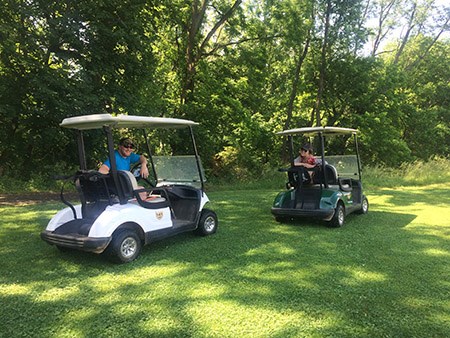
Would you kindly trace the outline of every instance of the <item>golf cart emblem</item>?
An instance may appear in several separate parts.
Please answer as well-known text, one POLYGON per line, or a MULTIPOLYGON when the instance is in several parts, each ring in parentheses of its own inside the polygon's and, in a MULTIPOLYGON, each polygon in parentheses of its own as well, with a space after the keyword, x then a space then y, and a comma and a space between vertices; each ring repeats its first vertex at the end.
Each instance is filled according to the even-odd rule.
POLYGON ((155 211, 155 213, 157 220, 161 220, 162 219, 164 214, 163 211, 155 211))

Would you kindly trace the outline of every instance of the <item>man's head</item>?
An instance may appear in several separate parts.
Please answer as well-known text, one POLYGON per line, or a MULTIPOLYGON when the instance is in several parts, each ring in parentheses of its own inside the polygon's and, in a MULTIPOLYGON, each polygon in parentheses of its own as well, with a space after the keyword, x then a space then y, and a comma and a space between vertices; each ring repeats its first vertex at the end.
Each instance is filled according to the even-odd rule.
POLYGON ((135 148, 135 147, 132 140, 130 138, 126 137, 119 140, 119 148, 118 150, 120 154, 124 157, 126 157, 130 156, 130 155, 135 148))
POLYGON ((308 143, 307 143, 303 145, 300 150, 301 153, 306 153, 313 154, 313 150, 312 146, 308 143))

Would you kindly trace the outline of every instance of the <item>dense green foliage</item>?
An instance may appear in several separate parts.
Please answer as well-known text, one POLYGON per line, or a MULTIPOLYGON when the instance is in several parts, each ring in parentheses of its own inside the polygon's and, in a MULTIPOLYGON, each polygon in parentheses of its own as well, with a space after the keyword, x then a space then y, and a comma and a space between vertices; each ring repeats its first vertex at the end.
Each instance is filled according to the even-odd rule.
MULTIPOLYGON (((12 177, 18 173, 25 179, 35 179, 43 174, 67 171, 76 163, 75 145, 72 133, 60 129, 58 125, 64 117, 95 113, 117 113, 188 118, 200 122, 198 144, 210 176, 250 178, 277 164, 281 156, 284 142, 274 134, 284 128, 314 125, 336 125, 360 129, 364 163, 393 166, 419 159, 425 160, 435 155, 447 156, 450 149, 450 67, 450 43, 447 39, 449 11, 425 5, 432 0, 377 1, 303 0, 260 1, 172 0, 149 2, 139 0, 105 1, 0 0, 0 176, 12 177), (404 34, 389 44, 382 44, 386 32, 391 28, 403 29, 404 34), (370 25, 374 20, 380 24, 376 27, 370 25)), ((87 141, 95 156, 101 157, 103 144, 97 136, 87 141)), ((173 140, 174 150, 184 140, 173 140)))

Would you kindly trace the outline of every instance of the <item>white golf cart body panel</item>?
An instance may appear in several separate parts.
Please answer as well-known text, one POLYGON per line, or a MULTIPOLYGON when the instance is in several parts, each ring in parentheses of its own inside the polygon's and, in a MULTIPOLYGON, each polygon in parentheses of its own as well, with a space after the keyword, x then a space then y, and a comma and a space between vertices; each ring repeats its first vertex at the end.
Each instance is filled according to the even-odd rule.
MULTIPOLYGON (((53 231, 63 224, 75 218, 74 217, 72 210, 69 208, 64 208, 56 213, 51 219, 48 224, 46 228, 46 230, 51 231, 53 231)), ((80 204, 74 206, 76 213, 77 218, 81 218, 82 217, 81 206, 80 204)))
POLYGON ((89 237, 108 237, 121 225, 125 223, 135 223, 139 225, 144 232, 147 232, 171 227, 173 225, 170 214, 171 213, 169 207, 158 209, 146 209, 132 202, 124 205, 116 204, 107 207, 103 213, 96 219, 91 228, 89 233, 89 237))
MULTIPOLYGON (((142 208, 135 200, 123 205, 119 204, 115 204, 111 206, 107 206, 103 213, 99 216, 93 224, 89 232, 89 237, 107 237, 111 236, 115 229, 122 224, 130 222, 138 224, 143 231, 146 232, 172 227, 173 223, 170 215, 170 211, 169 207, 157 209, 148 209, 142 208)), ((73 219, 73 211, 69 208, 64 208, 58 212, 50 221, 47 226, 46 230, 53 231, 60 226, 73 219)), ((209 198, 203 193, 200 204, 199 213, 209 201, 209 198)), ((74 205, 78 219, 82 217, 81 208, 81 204, 74 205)))
MULTIPOLYGON (((152 209, 145 209, 132 202, 123 205, 119 204, 115 204, 111 206, 107 206, 103 213, 96 219, 91 228, 88 235, 90 237, 109 237, 117 227, 124 223, 130 222, 138 224, 144 232, 171 227, 173 225, 170 216, 170 208, 152 209)), ((73 219, 73 214, 71 208, 65 208, 57 213, 50 221, 47 227, 47 230, 53 231, 60 226, 73 219)), ((76 205, 77 217, 81 219, 81 205, 76 205)))

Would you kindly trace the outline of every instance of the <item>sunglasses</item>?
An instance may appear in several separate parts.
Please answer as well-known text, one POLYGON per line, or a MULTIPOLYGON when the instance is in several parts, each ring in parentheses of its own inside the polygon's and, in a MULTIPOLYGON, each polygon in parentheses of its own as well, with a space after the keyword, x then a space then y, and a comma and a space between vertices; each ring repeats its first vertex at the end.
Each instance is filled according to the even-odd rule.
POLYGON ((134 149, 135 148, 133 144, 123 144, 125 145, 121 145, 125 148, 130 149, 134 149))

